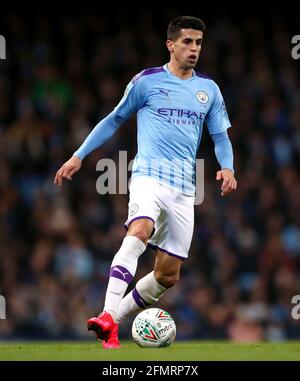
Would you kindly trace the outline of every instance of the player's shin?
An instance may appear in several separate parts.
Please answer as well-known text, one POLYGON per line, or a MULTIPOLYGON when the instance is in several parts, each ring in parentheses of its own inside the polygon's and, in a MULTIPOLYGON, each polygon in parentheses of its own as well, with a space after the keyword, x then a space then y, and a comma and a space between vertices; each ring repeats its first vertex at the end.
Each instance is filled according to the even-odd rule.
POLYGON ((142 241, 136 237, 132 236, 128 236, 124 238, 122 245, 112 261, 110 272, 110 276, 106 293, 104 307, 104 311, 109 312, 116 322, 117 311, 120 303, 128 286, 135 274, 139 256, 145 251, 146 247, 142 241))
POLYGON ((134 289, 123 298, 119 306, 116 318, 117 324, 131 313, 147 307, 157 302, 168 290, 168 289, 160 285, 156 280, 153 271, 138 281, 134 289))

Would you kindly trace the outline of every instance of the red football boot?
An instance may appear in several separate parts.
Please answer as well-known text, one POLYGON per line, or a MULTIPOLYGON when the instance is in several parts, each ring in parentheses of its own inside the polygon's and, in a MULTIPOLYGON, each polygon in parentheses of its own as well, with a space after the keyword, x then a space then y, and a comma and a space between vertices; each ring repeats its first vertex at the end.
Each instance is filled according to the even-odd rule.
POLYGON ((103 348, 120 348, 118 337, 118 324, 114 323, 112 316, 108 313, 104 311, 104 312, 97 317, 94 317, 88 320, 87 325, 88 330, 93 330, 96 334, 98 340, 102 339, 102 344, 103 348))
POLYGON ((106 349, 116 349, 121 347, 119 342, 118 335, 118 324, 114 323, 114 326, 112 330, 108 339, 106 340, 102 340, 102 347, 106 349))

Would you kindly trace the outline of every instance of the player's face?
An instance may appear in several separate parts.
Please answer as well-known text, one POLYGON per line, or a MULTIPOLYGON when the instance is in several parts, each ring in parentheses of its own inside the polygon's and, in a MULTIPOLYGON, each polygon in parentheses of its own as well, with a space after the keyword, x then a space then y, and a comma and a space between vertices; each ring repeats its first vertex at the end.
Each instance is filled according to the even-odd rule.
POLYGON ((196 65, 200 54, 203 37, 203 32, 192 29, 182 29, 180 37, 175 41, 169 41, 168 48, 172 53, 174 58, 181 67, 187 70, 194 68, 196 65))

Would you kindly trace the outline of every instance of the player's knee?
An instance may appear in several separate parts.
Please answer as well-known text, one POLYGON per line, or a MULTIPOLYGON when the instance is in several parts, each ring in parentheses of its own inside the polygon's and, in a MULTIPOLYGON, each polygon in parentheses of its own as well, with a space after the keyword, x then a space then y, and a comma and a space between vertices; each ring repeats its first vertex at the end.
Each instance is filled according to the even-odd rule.
POLYGON ((134 236, 136 237, 146 244, 149 238, 147 231, 144 229, 139 228, 137 229, 133 229, 128 232, 129 237, 130 236, 134 236))
POLYGON ((141 218, 132 222, 129 226, 128 232, 127 235, 136 237, 143 241, 146 246, 148 242, 148 240, 153 230, 153 221, 149 219, 145 219, 141 218))
POLYGON ((155 273, 154 274, 157 281, 160 285, 166 288, 170 288, 174 286, 179 280, 179 274, 176 273, 172 274, 165 274, 159 271, 155 271, 155 273))

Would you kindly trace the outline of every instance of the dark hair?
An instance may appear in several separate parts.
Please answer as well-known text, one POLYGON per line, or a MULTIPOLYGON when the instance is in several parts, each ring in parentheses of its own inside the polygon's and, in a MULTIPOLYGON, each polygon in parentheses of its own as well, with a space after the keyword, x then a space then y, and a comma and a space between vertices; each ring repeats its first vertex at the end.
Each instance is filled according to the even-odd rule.
POLYGON ((181 33, 181 29, 193 29, 203 31, 207 30, 206 29, 205 23, 200 19, 196 17, 190 16, 179 16, 171 21, 168 26, 167 33, 167 39, 174 41, 179 37, 181 33))

